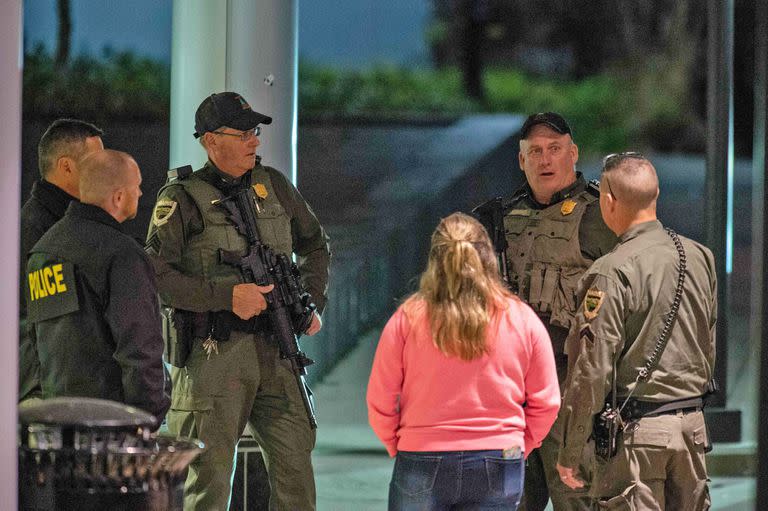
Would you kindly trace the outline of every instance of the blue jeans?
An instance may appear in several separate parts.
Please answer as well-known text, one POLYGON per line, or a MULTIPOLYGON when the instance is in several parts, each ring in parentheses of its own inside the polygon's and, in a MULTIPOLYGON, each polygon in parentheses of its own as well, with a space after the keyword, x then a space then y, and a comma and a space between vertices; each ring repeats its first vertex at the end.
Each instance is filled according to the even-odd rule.
POLYGON ((489 450, 485 451, 398 452, 389 491, 389 511, 453 510, 486 510, 495 509, 516 510, 522 495, 524 476, 524 461, 522 453, 518 458, 502 458, 502 450, 489 450))

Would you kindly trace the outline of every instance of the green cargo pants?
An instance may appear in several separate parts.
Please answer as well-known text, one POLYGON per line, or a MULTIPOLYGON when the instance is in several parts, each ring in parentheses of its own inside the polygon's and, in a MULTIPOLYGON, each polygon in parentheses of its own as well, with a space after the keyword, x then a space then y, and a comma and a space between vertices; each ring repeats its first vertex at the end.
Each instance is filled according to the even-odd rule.
POLYGON ((597 509, 659 511, 701 511, 710 509, 710 501, 704 451, 707 443, 707 434, 702 411, 640 418, 636 427, 624 432, 620 441, 617 455, 609 460, 597 462, 592 492, 598 498, 597 509))
POLYGON ((311 457, 316 433, 310 428, 294 376, 288 361, 280 359, 277 346, 265 340, 263 336, 233 332, 230 340, 218 344, 219 353, 208 357, 202 348, 202 341, 197 339, 185 368, 172 368, 173 393, 171 410, 166 414, 170 434, 197 438, 205 443, 206 449, 191 465, 185 485, 184 510, 226 511, 229 505, 237 442, 248 424, 261 447, 269 476, 270 488, 270 510, 315 510, 315 488, 311 457))

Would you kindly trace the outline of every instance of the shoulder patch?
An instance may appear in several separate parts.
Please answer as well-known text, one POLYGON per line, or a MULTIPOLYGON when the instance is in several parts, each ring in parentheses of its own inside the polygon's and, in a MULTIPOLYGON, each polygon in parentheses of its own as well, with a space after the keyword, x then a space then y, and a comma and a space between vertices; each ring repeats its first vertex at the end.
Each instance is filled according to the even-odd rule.
POLYGON ((597 317, 600 308, 604 300, 605 293, 595 288, 590 288, 587 292, 583 302, 584 310, 584 315, 587 320, 592 320, 597 317))
POLYGON ((154 226, 159 227, 167 223, 177 208, 178 204, 177 202, 169 199, 159 199, 156 204, 152 214, 152 222, 154 226))
POLYGON ((33 323, 50 319, 77 311, 79 306, 74 266, 71 262, 55 262, 28 272, 28 287, 29 294, 27 298, 28 310, 28 320, 33 323))

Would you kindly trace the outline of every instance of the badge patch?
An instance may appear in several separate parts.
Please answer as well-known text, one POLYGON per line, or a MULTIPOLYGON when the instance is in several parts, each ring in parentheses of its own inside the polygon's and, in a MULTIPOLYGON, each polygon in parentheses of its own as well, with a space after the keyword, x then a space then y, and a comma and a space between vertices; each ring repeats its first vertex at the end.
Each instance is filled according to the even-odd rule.
POLYGON ((156 203, 152 216, 152 222, 157 228, 167 223, 177 208, 178 203, 172 200, 166 199, 161 199, 156 203))
POLYGON ((561 214, 564 216, 570 215, 574 210, 577 204, 578 203, 570 199, 567 199, 562 203, 561 208, 561 214))
POLYGON ((253 184, 253 188, 257 196, 261 199, 266 199, 268 195, 268 191, 265 185, 261 183, 253 184))
POLYGON ((596 317, 605 297, 605 292, 592 288, 587 291, 584 301, 584 315, 586 319, 591 320, 596 317))

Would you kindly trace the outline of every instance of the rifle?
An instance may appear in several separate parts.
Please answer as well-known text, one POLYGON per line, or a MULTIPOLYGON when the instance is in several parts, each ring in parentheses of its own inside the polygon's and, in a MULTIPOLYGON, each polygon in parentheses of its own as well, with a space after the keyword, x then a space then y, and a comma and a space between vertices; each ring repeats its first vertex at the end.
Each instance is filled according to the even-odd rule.
POLYGON ((472 213, 487 230, 497 255, 500 274, 505 283, 509 286, 510 282, 509 274, 507 264, 506 250, 508 246, 506 239, 504 225, 504 201, 502 197, 497 197, 481 204, 472 209, 472 213))
POLYGON ((249 187, 239 191, 230 196, 213 202, 227 211, 229 218, 235 225, 239 233, 247 237, 249 248, 247 254, 242 257, 236 252, 219 249, 219 258, 221 262, 238 267, 246 283, 254 283, 260 286, 274 285, 273 290, 265 294, 267 305, 267 314, 272 334, 278 343, 281 358, 290 360, 311 428, 316 429, 317 425, 311 391, 305 381, 306 367, 314 363, 299 347, 298 338, 310 326, 315 308, 310 295, 302 287, 298 266, 285 254, 277 253, 262 242, 256 222, 256 210, 254 206, 254 198, 249 187))

